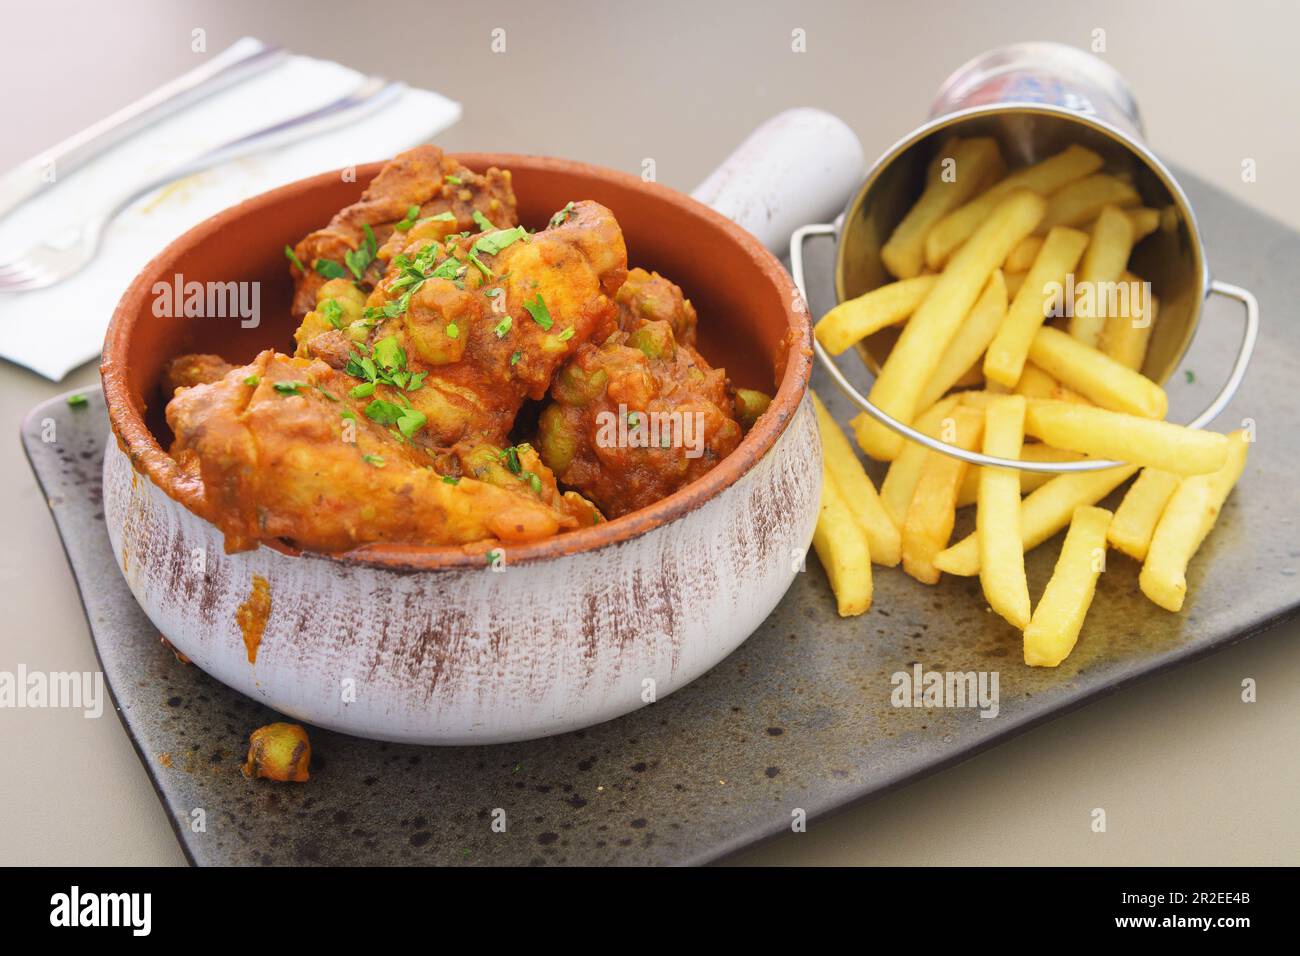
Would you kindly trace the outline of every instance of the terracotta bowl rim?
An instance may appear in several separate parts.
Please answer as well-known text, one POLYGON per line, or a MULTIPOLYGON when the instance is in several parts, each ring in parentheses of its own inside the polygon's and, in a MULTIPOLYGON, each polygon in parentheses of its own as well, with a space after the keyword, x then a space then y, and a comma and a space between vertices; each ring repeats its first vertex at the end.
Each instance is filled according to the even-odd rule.
MULTIPOLYGON (((590 552, 622 544, 691 513, 741 479, 765 456, 795 417, 810 382, 812 362, 810 317, 782 264, 755 237, 709 207, 676 190, 627 173, 572 160, 527 154, 465 152, 448 154, 475 170, 493 166, 578 175, 649 193, 654 199, 721 230, 754 261, 759 271, 772 282, 784 302, 787 321, 784 376, 769 408, 731 454, 701 478, 650 506, 588 528, 570 531, 531 543, 505 546, 506 565, 516 565, 590 552)), ((170 497, 207 521, 200 495, 156 439, 130 398, 125 354, 137 320, 143 315, 154 277, 169 270, 167 264, 197 246, 214 240, 231 221, 258 213, 269 203, 337 181, 343 170, 335 170, 292 182, 249 198, 201 222, 168 244, 132 281, 116 307, 106 335, 100 370, 111 430, 134 467, 170 497)), ((486 552, 497 544, 488 541, 462 546, 430 546, 375 544, 339 553, 300 551, 278 541, 262 544, 283 554, 395 571, 423 571, 484 566, 486 552)), ((385 163, 380 161, 356 167, 356 180, 367 183, 385 163)))

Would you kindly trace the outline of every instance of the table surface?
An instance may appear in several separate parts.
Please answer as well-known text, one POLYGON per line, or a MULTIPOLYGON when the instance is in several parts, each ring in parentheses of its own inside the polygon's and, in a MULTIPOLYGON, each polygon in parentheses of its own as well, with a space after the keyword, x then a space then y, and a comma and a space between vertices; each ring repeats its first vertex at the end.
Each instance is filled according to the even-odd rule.
MULTIPOLYGON (((452 9, 427 3, 393 2, 371 33, 346 29, 317 2, 310 18, 294 5, 206 0, 183 5, 138 0, 111 6, 53 2, 16 8, 6 18, 17 35, 58 38, 58 60, 95 70, 96 83, 86 84, 83 70, 49 70, 54 39, 19 46, 0 65, 14 89, 39 76, 41 96, 11 98, 7 106, 16 135, 0 140, 0 168, 8 167, 193 65, 192 36, 201 29, 212 52, 246 33, 442 91, 465 104, 466 119, 439 140, 450 149, 496 149, 566 155, 632 171, 653 156, 661 182, 690 190, 753 126, 782 108, 813 104, 846 118, 872 157, 923 119, 934 90, 952 68, 984 49, 1015 40, 1051 39, 1087 48, 1104 37, 1106 58, 1129 78, 1140 100, 1152 148, 1244 201, 1300 229, 1300 184, 1290 173, 1300 159, 1300 138, 1286 118, 1300 101, 1300 75, 1291 68, 1300 9, 1279 4, 1099 3, 1070 8, 1003 0, 992 14, 960 6, 844 3, 708 5, 667 2, 621 14, 613 4, 569 4, 562 8, 504 2, 452 9), (416 56, 408 36, 439 36, 437 59, 416 56), (489 51, 493 29, 506 29, 506 53, 489 51), (806 31, 806 53, 790 51, 795 29, 806 31), (1241 175, 1248 160, 1258 173, 1252 182, 1241 175)), ((1300 857, 1294 799, 1300 788, 1300 627, 1294 623, 1089 706, 934 777, 744 853, 733 862, 772 864, 1228 864, 1291 863, 1300 857), (1089 823, 1097 806, 1107 813, 1108 831, 1094 834, 1089 823), (1241 682, 1258 681, 1258 703, 1242 703, 1241 682)), ((62 710, 1 710, 0 863, 181 864, 184 858, 119 722, 62 710)), ((0 609, 0 669, 94 670, 95 659, 64 555, 15 437, 21 417, 39 400, 98 378, 92 363, 57 385, 0 363, 0 412, 15 438, 0 460, 0 609)))

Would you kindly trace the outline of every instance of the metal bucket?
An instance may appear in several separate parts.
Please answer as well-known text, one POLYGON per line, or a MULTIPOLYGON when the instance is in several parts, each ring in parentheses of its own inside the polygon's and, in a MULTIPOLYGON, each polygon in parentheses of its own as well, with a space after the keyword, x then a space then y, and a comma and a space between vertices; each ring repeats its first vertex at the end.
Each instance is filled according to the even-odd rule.
MULTIPOLYGON (((1245 374, 1258 332, 1258 304, 1249 291, 1211 278, 1193 210, 1173 175, 1142 142, 1143 128, 1133 94, 1120 74, 1092 55, 1054 43, 1022 43, 987 52, 963 65, 943 84, 932 107, 930 120, 889 149, 877 162, 837 223, 808 225, 796 230, 791 241, 792 274, 801 292, 805 292, 802 246, 809 235, 838 235, 835 282, 838 301, 854 298, 893 280, 881 261, 881 248, 924 189, 927 168, 945 140, 953 136, 991 136, 997 140, 1010 166, 1033 164, 1076 143, 1102 155, 1106 171, 1131 178, 1143 205, 1162 210, 1161 226, 1134 248, 1131 269, 1150 283, 1162 306, 1151 334, 1143 374, 1162 385, 1173 374, 1192 339, 1206 298, 1213 293, 1239 301, 1245 308, 1245 331, 1232 371, 1212 403, 1187 426, 1200 429, 1214 419, 1234 396, 1245 374)), ((869 416, 911 440, 970 463, 1044 472, 1093 471, 1119 464, 1111 461, 1023 462, 991 457, 935 440, 881 411, 851 385, 816 339, 816 355, 840 388, 869 416)), ((867 366, 877 373, 899 330, 886 328, 858 345, 867 366)))

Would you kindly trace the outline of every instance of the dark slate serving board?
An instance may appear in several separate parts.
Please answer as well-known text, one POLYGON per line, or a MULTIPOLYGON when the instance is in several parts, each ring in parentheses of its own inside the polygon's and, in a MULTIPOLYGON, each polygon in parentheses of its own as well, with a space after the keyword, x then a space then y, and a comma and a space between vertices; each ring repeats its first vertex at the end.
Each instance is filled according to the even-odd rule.
MULTIPOLYGON (((977 580, 950 579, 926 589, 897 570, 876 569, 874 609, 863 618, 840 620, 815 557, 770 618, 736 653, 691 685, 646 709, 594 728, 534 742, 481 747, 434 748, 378 743, 312 728, 312 780, 304 786, 247 781, 239 771, 249 732, 277 715, 175 659, 130 595, 108 544, 100 501, 100 467, 107 424, 99 391, 80 409, 58 398, 35 409, 23 427, 23 442, 62 536, 115 704, 191 861, 201 864, 701 864, 788 828, 798 809, 810 818, 940 769, 1049 718, 1157 672, 1258 633, 1294 614, 1300 604, 1300 560, 1295 523, 1300 511, 1300 444, 1294 431, 1300 340, 1295 303, 1300 300, 1300 236, 1190 177, 1183 177, 1205 232, 1214 274, 1252 289, 1260 298, 1265 330, 1243 391, 1216 424, 1225 431, 1252 417, 1259 433, 1243 478, 1190 572, 1190 597, 1181 616, 1162 612, 1138 593, 1136 564, 1113 555, 1075 653, 1056 671, 1023 667, 1018 636, 986 611, 977 580), (929 670, 998 671, 1001 702, 997 718, 981 719, 975 710, 897 709, 890 705, 891 675, 915 662, 929 670), (41 441, 41 422, 55 421, 57 443, 41 441), (190 830, 195 808, 204 810, 206 832, 190 830), (495 808, 505 810, 506 832, 491 828, 495 808)), ((1174 420, 1186 420, 1214 393, 1234 353, 1241 320, 1230 303, 1211 302, 1185 367, 1170 384, 1174 420)), ((828 308, 830 249, 810 248, 814 311, 828 308)), ((1040 594, 1059 549, 1059 537, 1029 555, 1030 592, 1040 594)), ((849 406, 823 381, 820 392, 843 421, 849 406)))

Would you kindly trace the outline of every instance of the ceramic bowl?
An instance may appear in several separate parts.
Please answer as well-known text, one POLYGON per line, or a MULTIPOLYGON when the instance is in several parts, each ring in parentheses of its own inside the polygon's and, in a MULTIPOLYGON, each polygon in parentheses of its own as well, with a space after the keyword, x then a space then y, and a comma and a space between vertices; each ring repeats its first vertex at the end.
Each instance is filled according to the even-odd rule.
POLYGON ((559 159, 499 154, 462 154, 456 158, 476 171, 495 165, 513 172, 521 220, 536 229, 569 200, 592 199, 611 207, 625 232, 631 264, 658 270, 680 284, 700 311, 700 350, 738 385, 777 391, 771 407, 732 454, 704 477, 650 507, 603 524, 506 551, 504 563, 489 568, 480 549, 382 546, 340 554, 302 553, 278 544, 227 555, 220 531, 199 515, 200 500, 165 451, 170 442, 159 384, 163 362, 183 352, 214 352, 236 362, 291 343, 290 282, 282 250, 357 198, 381 164, 299 181, 248 200, 198 225, 171 244, 135 279, 118 305, 106 340, 101 371, 113 434, 104 462, 105 514, 116 557, 132 591, 159 630, 201 670, 296 720, 366 737, 432 744, 490 743, 539 737, 591 725, 651 703, 696 678, 734 650, 774 608, 798 573, 813 532, 820 492, 820 445, 806 393, 811 363, 809 316, 782 265, 748 233, 690 197, 626 174, 559 159), (159 314, 160 289, 177 281, 257 283, 260 320, 159 314))

